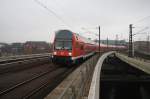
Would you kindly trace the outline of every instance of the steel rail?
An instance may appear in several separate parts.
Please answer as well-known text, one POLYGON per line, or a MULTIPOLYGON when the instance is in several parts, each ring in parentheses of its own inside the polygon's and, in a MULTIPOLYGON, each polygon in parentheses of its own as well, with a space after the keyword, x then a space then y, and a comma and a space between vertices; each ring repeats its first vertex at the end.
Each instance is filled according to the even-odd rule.
POLYGON ((46 53, 48 54, 39 54, 33 55, 35 54, 29 55, 23 55, 22 57, 22 55, 15 57, 15 56, 13 57, 3 58, 4 59, 0 58, 0 63, 5 63, 17 61, 23 60, 27 60, 35 58, 46 57, 52 56, 51 55, 51 53, 46 53))
POLYGON ((43 73, 38 75, 36 74, 37 75, 32 78, 24 81, 13 86, 0 92, 0 95, 2 95, 6 94, 16 88, 23 85, 28 83, 36 79, 38 79, 38 78, 43 76, 49 73, 58 69, 59 68, 54 68, 56 69, 45 71, 47 72, 43 72, 43 73))
MULTIPOLYGON (((47 82, 43 84, 42 85, 34 90, 28 94, 25 97, 23 97, 23 99, 28 99, 41 90, 41 89, 45 88, 47 85, 50 85, 51 82, 47 82)), ((56 77, 57 77, 57 79, 56 80, 54 80, 54 83, 56 80, 60 80, 60 79, 58 79, 59 78, 63 77, 63 76, 67 75, 76 68, 75 67, 68 70, 67 70, 67 72, 64 72, 65 73, 60 76, 57 75, 56 77), (58 76, 58 77, 57 76, 58 76)))
POLYGON ((32 54, 22 55, 10 56, 4 56, 0 57, 0 61, 2 59, 7 59, 16 58, 23 57, 36 56, 45 55, 50 54, 52 53, 43 53, 41 54, 32 54))
POLYGON ((49 57, 42 57, 38 58, 35 58, 27 60, 23 60, 9 63, 0 64, 0 74, 1 74, 12 71, 17 70, 22 70, 23 68, 27 68, 33 66, 44 63, 44 62, 47 63, 45 62, 50 62, 49 57))
POLYGON ((11 62, 0 64, 0 66, 3 66, 15 64, 25 63, 31 61, 38 60, 46 58, 49 58, 46 56, 44 57, 38 57, 29 59, 25 59, 11 62))

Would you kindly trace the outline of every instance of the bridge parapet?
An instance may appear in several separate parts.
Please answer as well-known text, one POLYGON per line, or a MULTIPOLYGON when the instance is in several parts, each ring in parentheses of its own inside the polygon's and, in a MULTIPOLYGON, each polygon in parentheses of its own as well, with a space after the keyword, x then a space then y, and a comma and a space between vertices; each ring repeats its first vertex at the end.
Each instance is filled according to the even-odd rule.
POLYGON ((100 88, 100 74, 102 65, 105 59, 110 55, 115 53, 115 51, 111 51, 113 52, 109 52, 102 55, 99 59, 94 70, 94 72, 91 84, 89 92, 88 99, 101 99, 99 98, 100 88))
POLYGON ((87 82, 90 82, 90 80, 92 77, 94 69, 98 59, 99 55, 96 55, 94 56, 84 63, 74 71, 59 85, 47 96, 46 95, 45 99, 79 99, 84 97, 86 93, 85 93, 87 89, 86 88, 88 87, 85 88, 86 85, 87 87, 87 82))

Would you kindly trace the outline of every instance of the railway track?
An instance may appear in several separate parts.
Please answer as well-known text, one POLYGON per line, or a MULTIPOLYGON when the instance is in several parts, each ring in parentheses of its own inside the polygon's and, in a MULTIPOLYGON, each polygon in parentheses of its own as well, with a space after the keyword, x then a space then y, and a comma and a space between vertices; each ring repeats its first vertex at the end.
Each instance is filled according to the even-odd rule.
POLYGON ((60 75, 56 75, 56 77, 52 80, 54 81, 50 81, 46 83, 45 83, 41 86, 38 88, 34 90, 30 93, 24 97, 22 98, 25 99, 42 99, 54 89, 61 81, 73 71, 76 67, 74 67, 69 69, 67 68, 63 68, 65 69, 60 75))
MULTIPOLYGON (((52 90, 63 78, 64 77, 68 74, 73 70, 73 68, 61 67, 57 66, 59 67, 52 66, 56 68, 53 68, 44 72, 40 74, 36 74, 30 78, 20 82, 21 83, 18 83, 6 89, 5 87, 5 89, 0 91, 0 98, 3 99, 10 99, 11 96, 11 99, 18 99, 22 98, 27 99, 33 96, 35 97, 37 96, 39 97, 37 94, 39 91, 45 87, 52 87, 48 90, 52 90), (53 83, 55 84, 52 84, 53 83)), ((43 97, 47 94, 49 93, 44 93, 43 97)), ((40 92, 40 98, 42 96, 40 92)))
POLYGON ((58 83, 62 81, 68 74, 74 70, 77 66, 75 66, 72 68, 65 67, 52 64, 49 58, 49 57, 46 56, 46 59, 42 57, 42 58, 28 59, 28 58, 24 60, 17 60, 12 62, 6 63, 1 63, 0 66, 0 71, 5 70, 4 71, 0 73, 0 99, 18 99, 22 98, 27 99, 31 98, 31 99, 35 98, 36 99, 41 99, 47 95, 52 89, 56 87, 58 83), (40 62, 39 64, 39 59, 44 59, 47 61, 42 61, 42 65, 40 62), (17 70, 11 70, 15 68, 20 68, 16 71, 17 70), (19 63, 17 62, 23 62, 23 65, 19 63), (31 66, 28 66, 29 65, 31 66), (4 66, 4 69, 3 68, 4 66), (43 90, 45 91, 42 91, 43 90))
POLYGON ((4 57, 0 57, 0 64, 8 63, 20 61, 33 59, 38 58, 50 57, 51 55, 51 53, 45 53, 41 54, 37 54, 25 55, 23 55, 12 56, 4 57))
MULTIPOLYGON (((38 62, 35 66, 35 63, 34 66, 30 66, 26 69, 22 69, 17 71, 9 71, 6 73, 4 73, 0 74, 0 99, 37 99, 42 99, 56 87, 60 82, 76 68, 83 63, 77 64, 76 65, 68 68, 68 67, 58 65, 51 63, 51 61, 40 64, 38 62)), ((22 66, 19 65, 17 66, 20 66, 19 68, 22 66)), ((14 68, 13 65, 12 68, 14 68)), ((12 63, 14 63, 13 61, 12 63)), ((10 64, 9 62, 8 64, 10 64)))
POLYGON ((46 70, 50 70, 52 69, 57 67, 55 67, 50 63, 49 64, 45 64, 39 65, 26 69, 19 71, 14 72, 10 72, 3 74, 0 75, 0 91, 7 89, 12 86, 24 81, 28 79, 30 79, 34 77, 36 75, 38 75, 43 74, 41 73, 48 71, 46 70))
POLYGON ((33 66, 49 62, 51 61, 50 56, 50 54, 37 54, 39 55, 34 55, 20 56, 21 57, 17 56, 18 57, 14 59, 10 58, 2 60, 0 60, 0 74, 6 73, 7 72, 20 70, 28 68, 31 68, 33 66))
POLYGON ((9 92, 14 89, 20 86, 30 82, 34 80, 39 78, 40 77, 45 75, 50 72, 52 72, 53 68, 52 70, 48 70, 40 74, 36 74, 31 78, 24 81, 13 86, 11 86, 11 87, 4 90, 0 91, 0 95, 2 95, 9 92))

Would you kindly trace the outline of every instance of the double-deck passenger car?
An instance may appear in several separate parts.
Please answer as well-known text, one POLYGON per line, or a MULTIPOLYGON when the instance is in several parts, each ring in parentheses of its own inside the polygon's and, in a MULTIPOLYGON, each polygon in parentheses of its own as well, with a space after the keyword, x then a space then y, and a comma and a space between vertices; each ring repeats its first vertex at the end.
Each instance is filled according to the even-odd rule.
MULTIPOLYGON (((56 32, 53 47, 53 53, 52 58, 54 62, 60 62, 68 64, 69 63, 77 63, 75 62, 83 60, 90 56, 94 55, 95 52, 98 51, 99 46, 97 45, 99 44, 95 44, 97 43, 93 41, 81 36, 80 35, 69 30, 60 30, 56 32)), ((112 46, 104 45, 105 44, 101 44, 101 51, 106 51, 107 49, 111 50, 113 50, 112 46), (110 49, 108 48, 110 47, 110 49)))

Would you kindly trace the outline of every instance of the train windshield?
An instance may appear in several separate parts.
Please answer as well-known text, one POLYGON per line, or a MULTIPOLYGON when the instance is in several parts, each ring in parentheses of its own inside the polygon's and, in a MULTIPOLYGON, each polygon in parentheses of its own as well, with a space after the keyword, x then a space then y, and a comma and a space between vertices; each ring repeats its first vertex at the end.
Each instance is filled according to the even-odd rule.
POLYGON ((67 30, 61 30, 57 32, 56 31, 55 44, 55 49, 60 50, 58 49, 72 50, 72 37, 73 35, 71 31, 67 30))
POLYGON ((71 40, 73 35, 71 31, 67 30, 61 30, 57 32, 56 33, 56 38, 55 36, 56 40, 64 39, 67 40, 71 40))
POLYGON ((72 50, 72 42, 70 41, 56 41, 55 44, 55 49, 60 50, 64 49, 67 50, 72 50))

